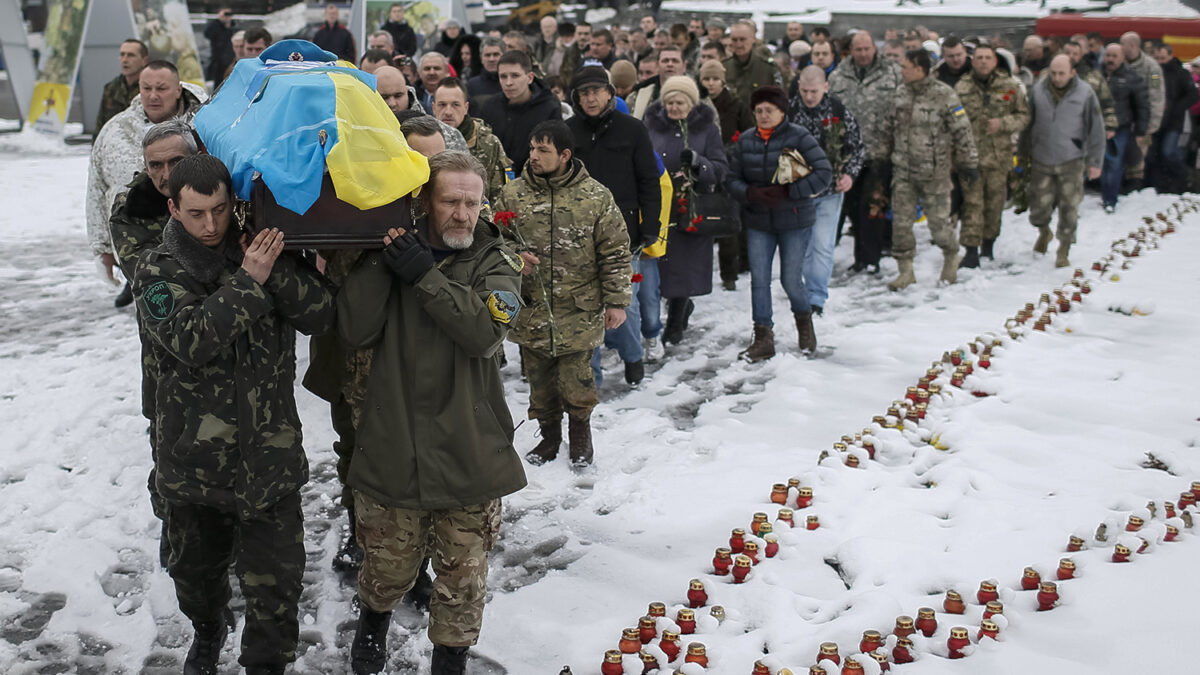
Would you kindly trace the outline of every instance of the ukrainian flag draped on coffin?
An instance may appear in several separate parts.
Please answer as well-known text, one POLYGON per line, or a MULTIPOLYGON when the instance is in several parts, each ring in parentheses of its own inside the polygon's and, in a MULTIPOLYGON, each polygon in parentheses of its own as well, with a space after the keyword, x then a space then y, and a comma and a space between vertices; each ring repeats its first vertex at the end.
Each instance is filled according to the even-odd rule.
POLYGON ((344 62, 338 62, 335 55, 303 40, 285 40, 272 45, 257 58, 240 59, 222 88, 195 117, 195 127, 208 152, 220 158, 231 171, 237 196, 248 201, 256 171, 281 206, 303 215, 319 197, 323 173, 328 170, 338 198, 363 210, 395 202, 428 181, 427 159, 407 146, 395 116, 375 91, 375 78, 344 62))

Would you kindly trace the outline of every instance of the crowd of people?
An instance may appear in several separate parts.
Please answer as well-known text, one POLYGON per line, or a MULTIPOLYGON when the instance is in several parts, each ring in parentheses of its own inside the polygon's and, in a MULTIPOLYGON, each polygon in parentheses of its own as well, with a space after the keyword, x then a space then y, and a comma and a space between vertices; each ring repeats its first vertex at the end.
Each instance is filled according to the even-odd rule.
MULTIPOLYGON (((1200 68, 1189 74, 1166 44, 1146 44, 1133 32, 1108 45, 1098 34, 1052 40, 1030 35, 1016 56, 1001 38, 941 36, 923 28, 838 36, 794 22, 771 44, 751 20, 659 24, 651 13, 632 26, 574 24, 546 15, 536 35, 497 31, 474 35, 452 19, 431 37, 415 34, 398 3, 360 54, 331 4, 315 45, 373 75, 375 93, 395 115, 408 146, 426 157, 431 172, 414 205, 412 226, 392 228, 376 250, 285 251, 283 231, 242 232, 228 169, 200 145, 190 121, 210 95, 131 39, 119 47, 120 74, 106 87, 89 169, 86 218, 90 244, 112 278, 116 266, 129 281, 116 304, 135 303, 142 348, 143 413, 150 422, 152 507, 162 522, 161 557, 195 631, 184 673, 213 674, 231 624, 228 570, 234 565, 247 601, 240 662, 250 674, 282 673, 295 656, 304 556, 299 490, 309 475, 293 393, 296 331, 312 335, 310 366, 302 384, 329 403, 349 532, 333 564, 357 577, 359 624, 349 657, 355 674, 383 671, 392 609, 402 601, 429 609, 434 674, 462 673, 481 626, 488 553, 499 531, 500 499, 526 485, 500 374, 505 339, 517 343, 541 440, 524 457, 532 465, 555 461, 565 438, 572 467, 585 468, 594 460, 591 428, 604 347, 618 350, 630 386, 687 334, 690 317, 718 279, 727 293, 749 271, 752 333, 743 358, 754 363, 776 355, 771 287, 776 258, 802 355, 817 351, 815 319, 829 300, 835 248, 844 232, 855 238, 852 273, 879 274, 882 256, 894 257, 899 271, 886 285, 897 292, 913 284, 919 212, 942 255, 941 284, 992 260, 1005 208, 1028 209, 1040 254, 1057 238, 1056 266, 1067 266, 1087 181, 1097 181, 1103 208, 1112 214, 1122 193, 1146 186, 1169 192, 1188 188, 1200 68)), ((224 8, 205 33, 215 43, 207 73, 215 90, 241 58, 280 59, 265 28, 238 29, 224 8)))

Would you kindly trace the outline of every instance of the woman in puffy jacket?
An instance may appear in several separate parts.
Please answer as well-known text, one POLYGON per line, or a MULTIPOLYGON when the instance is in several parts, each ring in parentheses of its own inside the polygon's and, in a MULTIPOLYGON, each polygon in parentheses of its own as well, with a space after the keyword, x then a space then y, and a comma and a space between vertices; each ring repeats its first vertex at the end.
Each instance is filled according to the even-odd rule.
POLYGON ((767 86, 757 89, 750 98, 756 126, 753 132, 742 133, 733 147, 727 188, 742 204, 741 219, 746 232, 751 281, 753 340, 743 356, 752 363, 775 355, 770 287, 775 253, 779 249, 781 264, 781 282, 790 302, 799 335, 799 346, 802 353, 810 354, 816 350, 816 340, 802 272, 804 258, 811 237, 815 214, 813 197, 827 187, 832 178, 831 165, 816 139, 803 127, 786 121, 787 97, 780 87, 767 86), (798 152, 808 169, 780 176, 780 158, 786 150, 798 152))
MULTIPOLYGON (((676 196, 683 194, 679 187, 690 177, 695 192, 710 191, 724 182, 728 167, 714 108, 701 104, 698 86, 689 76, 670 77, 661 87, 661 99, 648 107, 644 119, 651 142, 673 182, 676 196)), ((673 208, 672 227, 668 236, 666 253, 659 263, 660 295, 667 299, 667 319, 662 336, 663 344, 680 342, 694 305, 692 297, 711 294, 714 237, 691 231, 690 211, 673 208)))

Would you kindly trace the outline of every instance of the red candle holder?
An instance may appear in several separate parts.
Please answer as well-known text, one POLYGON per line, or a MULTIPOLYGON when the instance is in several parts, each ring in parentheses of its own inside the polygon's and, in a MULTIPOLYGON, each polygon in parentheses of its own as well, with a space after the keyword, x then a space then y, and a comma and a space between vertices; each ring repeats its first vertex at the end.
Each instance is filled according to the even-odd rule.
POLYGON ((773 484, 770 499, 771 502, 782 505, 786 504, 788 495, 788 488, 786 484, 782 483, 773 484))
POLYGON ((1002 615, 1004 610, 1003 604, 997 600, 987 602, 982 617, 984 619, 989 619, 997 615, 1002 615))
POLYGON ((863 632, 859 647, 861 653, 870 653, 882 646, 883 642, 882 634, 878 631, 874 630, 867 630, 863 632))
POLYGON ((656 619, 651 616, 643 616, 639 621, 638 631, 640 643, 644 645, 648 644, 657 637, 657 628, 656 619))
POLYGON ((708 658, 706 654, 706 649, 704 644, 696 642, 688 644, 687 654, 685 658, 685 663, 696 663, 702 667, 707 668, 708 664, 708 658))
POLYGON ((788 508, 780 508, 777 516, 777 520, 785 524, 790 528, 794 528, 795 526, 793 509, 788 508))
POLYGON ((708 596, 704 585, 702 581, 698 579, 692 579, 689 583, 689 589, 687 593, 687 597, 691 608, 699 608, 707 605, 708 596))
POLYGON ((906 388, 906 393, 905 398, 915 404, 918 399, 918 394, 919 388, 914 386, 910 386, 906 388))
POLYGON ((977 636, 977 640, 981 640, 985 638, 990 638, 994 640, 998 639, 999 628, 999 624, 989 619, 983 619, 981 622, 981 626, 977 636))
POLYGON ((912 653, 914 646, 913 642, 908 637, 900 637, 897 642, 892 651, 892 660, 897 664, 904 664, 913 662, 914 660, 912 653))
POLYGON ((671 663, 675 661, 681 651, 680 636, 678 632, 669 630, 664 630, 658 646, 666 655, 671 663))
POLYGON ((815 664, 809 667, 809 675, 829 675, 824 667, 815 664))
POLYGON ((868 653, 868 654, 878 665, 881 672, 890 672, 890 664, 885 653, 882 651, 873 651, 868 653))
POLYGON ((732 563, 732 553, 731 549, 723 547, 717 548, 712 562, 715 574, 719 576, 724 576, 729 574, 732 563))
POLYGON ((764 553, 767 558, 773 558, 778 554, 779 548, 778 536, 773 533, 769 533, 764 536, 766 543, 764 550, 764 553))
POLYGON ((732 569, 733 580, 735 584, 739 584, 744 583, 750 572, 750 570, 754 563, 751 559, 743 554, 740 554, 734 558, 734 565, 732 569))
POLYGON ((753 519, 749 530, 756 536, 759 534, 759 529, 761 525, 768 522, 768 514, 761 512, 753 514, 753 519))
POLYGON ((642 673, 645 675, 659 669, 658 659, 654 655, 644 651, 640 651, 639 655, 643 663, 643 668, 642 673))
POLYGON ((622 652, 617 650, 607 650, 605 654, 601 669, 602 675, 624 675, 623 658, 622 652))
POLYGON ((1194 500, 1200 500, 1200 481, 1193 481, 1191 484, 1191 489, 1190 491, 1192 495, 1194 500))
POLYGON ((1197 498, 1191 491, 1181 493, 1178 502, 1178 506, 1181 510, 1188 507, 1196 505, 1197 498))
POLYGON ((1041 581, 1041 575, 1037 570, 1031 567, 1025 567, 1023 573, 1021 583, 1022 589, 1027 591, 1037 589, 1041 581))
POLYGON ((1052 609, 1057 605, 1059 598, 1056 582, 1044 581, 1040 585, 1037 595, 1038 611, 1047 611, 1052 609))
POLYGON ((681 608, 677 613, 676 619, 675 623, 679 626, 681 635, 693 634, 695 631, 696 623, 694 610, 687 608, 681 608))
POLYGON ((825 642, 820 645, 816 661, 828 660, 839 665, 842 663, 837 644, 833 642, 825 642))
POLYGON ((1176 517, 1176 510, 1174 502, 1166 501, 1164 504, 1164 512, 1166 518, 1172 518, 1176 517))
POLYGON ((798 487, 797 508, 802 509, 807 508, 812 505, 813 497, 813 492, 811 487, 798 487))
POLYGON ((915 628, 919 631, 927 638, 931 638, 937 629, 937 623, 934 610, 925 606, 924 608, 919 608, 915 628))
POLYGON ((996 589, 996 585, 990 581, 980 581, 979 585, 979 589, 976 593, 976 600, 981 604, 987 604, 993 601, 1000 599, 1000 593, 996 589))
POLYGON ((1073 579, 1075 574, 1076 566, 1075 562, 1069 558, 1064 558, 1060 560, 1056 573, 1057 580, 1064 580, 1073 579))
POLYGON ((865 672, 862 664, 853 656, 847 656, 844 663, 842 664, 841 675, 860 675, 865 672))
POLYGON ((963 614, 965 611, 965 604, 960 594, 954 590, 947 590, 945 596, 943 603, 943 609, 946 613, 953 614, 963 614))
POLYGON ((848 454, 845 458, 844 463, 847 467, 852 468, 858 468, 860 465, 860 461, 857 456, 852 454, 848 454))
POLYGON ((760 561, 758 556, 759 548, 757 541, 751 540, 747 540, 744 546, 743 555, 751 560, 753 565, 757 565, 760 561))
POLYGON ((1144 518, 1132 515, 1128 518, 1125 530, 1129 532, 1135 532, 1140 531, 1144 524, 1144 518))
POLYGON ((1072 535, 1069 540, 1066 550, 1069 552, 1077 552, 1082 550, 1085 543, 1083 539, 1077 536, 1072 535))
POLYGON ((1166 524, 1166 533, 1164 537, 1164 541, 1170 542, 1174 541, 1178 538, 1179 532, 1178 528, 1174 525, 1170 524, 1166 524))
POLYGON ((1119 563, 1125 563, 1129 562, 1132 551, 1127 547, 1118 543, 1114 548, 1114 551, 1112 555, 1112 562, 1119 563))
POLYGON ((743 551, 744 547, 745 530, 736 527, 732 532, 729 542, 729 548, 732 554, 739 554, 743 551))
POLYGON ((969 633, 965 627, 953 627, 950 632, 950 636, 947 641, 947 646, 949 650, 949 659, 955 659, 963 658, 967 655, 961 651, 970 644, 969 633))
POLYGON ((896 618, 893 634, 899 638, 907 638, 915 632, 914 621, 912 617, 905 615, 901 615, 896 618))
MULTIPOLYGON (((874 442, 870 439, 862 439, 862 448, 867 452, 870 459, 874 460, 876 455, 876 448, 874 442)), ((920 410, 924 404, 919 402, 916 407, 920 410)))
POLYGON ((789 478, 787 482, 789 489, 795 489, 800 490, 800 479, 796 477, 791 477, 793 478, 789 478))
POLYGON ((806 517, 806 530, 814 530, 818 529, 820 525, 818 516, 814 515, 810 515, 806 517))
POLYGON ((753 666, 752 675, 771 675, 769 668, 761 661, 755 661, 753 666))
POLYGON ((627 628, 622 630, 622 636, 619 642, 618 647, 620 653, 627 654, 635 654, 639 652, 642 644, 638 628, 627 628))

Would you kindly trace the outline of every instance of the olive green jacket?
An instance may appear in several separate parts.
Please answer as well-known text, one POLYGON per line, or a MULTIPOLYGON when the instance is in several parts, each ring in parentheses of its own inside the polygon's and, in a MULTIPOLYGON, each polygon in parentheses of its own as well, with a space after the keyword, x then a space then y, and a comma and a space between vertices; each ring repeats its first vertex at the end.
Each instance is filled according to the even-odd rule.
MULTIPOLYGON (((479 221, 472 247, 446 257, 412 286, 392 274, 379 252, 365 253, 338 292, 338 333, 349 348, 374 348, 348 481, 350 486, 384 505, 415 510, 446 509, 474 505, 515 492, 527 484, 522 463, 512 444, 514 429, 495 355, 520 309, 520 257, 503 247, 493 224, 479 221)), ((416 230, 423 235, 428 219, 419 219, 416 230)))
POLYGON ((138 261, 133 284, 134 296, 160 365, 155 397, 157 465, 156 488, 165 499, 235 509, 241 518, 249 518, 299 489, 308 479, 308 467, 302 444, 301 425, 294 400, 295 331, 318 335, 334 328, 333 296, 314 268, 292 253, 283 253, 262 285, 241 268, 242 255, 233 226, 221 249, 210 249, 191 237, 178 221, 171 220, 163 231, 163 244, 145 252, 138 261))

